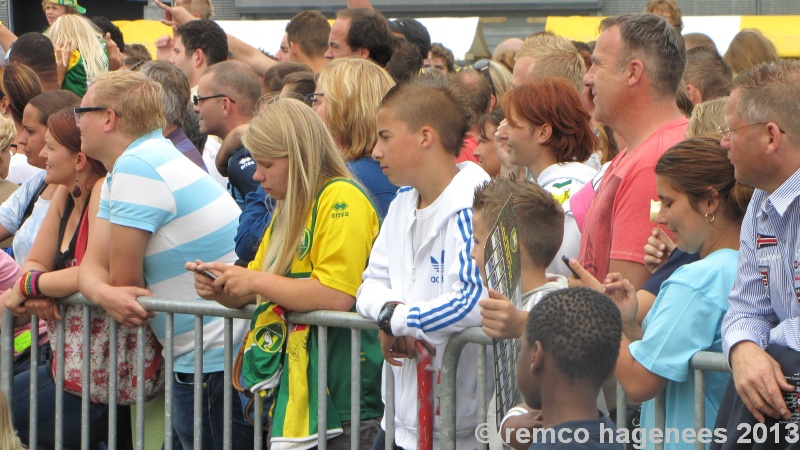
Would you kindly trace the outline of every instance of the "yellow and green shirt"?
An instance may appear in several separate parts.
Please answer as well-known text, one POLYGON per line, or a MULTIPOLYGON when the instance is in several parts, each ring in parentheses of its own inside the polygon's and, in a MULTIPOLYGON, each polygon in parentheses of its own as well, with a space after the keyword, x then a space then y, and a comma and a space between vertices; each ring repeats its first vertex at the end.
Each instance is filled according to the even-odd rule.
MULTIPOLYGON (((305 225, 301 242, 297 249, 289 271, 285 276, 293 278, 315 278, 323 285, 354 296, 361 284, 361 278, 374 242, 380 228, 380 220, 376 209, 369 196, 360 185, 347 178, 333 178, 326 183, 317 195, 317 199, 305 225)), ((330 328, 328 335, 328 389, 341 421, 350 421, 350 329, 330 328)), ((382 357, 376 331, 363 331, 361 343, 361 419, 382 417, 383 407, 380 395, 380 383, 374 383, 381 378, 382 357)), ((282 401, 289 393, 281 389, 288 380, 289 365, 285 361, 284 370, 275 407, 274 418, 282 428, 290 425, 283 423, 282 401)), ((308 385, 316 392, 317 339, 311 336, 309 350, 308 385)), ((268 228, 249 269, 260 271, 269 245, 274 221, 268 228)), ((316 418, 316 408, 309 404, 309 413, 316 418)), ((311 394, 309 400, 316 402, 316 394, 311 394)), ((281 216, 279 209, 272 218, 281 216)), ((292 416, 292 421, 299 419, 292 416)))

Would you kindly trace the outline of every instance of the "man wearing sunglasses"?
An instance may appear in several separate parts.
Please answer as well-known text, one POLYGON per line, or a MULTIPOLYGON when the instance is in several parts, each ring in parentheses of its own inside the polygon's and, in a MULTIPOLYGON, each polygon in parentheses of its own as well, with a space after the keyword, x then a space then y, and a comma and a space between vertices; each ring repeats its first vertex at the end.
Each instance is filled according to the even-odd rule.
MULTIPOLYGON (((200 132, 204 134, 216 135, 224 140, 234 129, 251 121, 261 92, 260 83, 254 71, 244 62, 231 60, 222 62, 209 67, 200 78, 196 95, 193 96, 194 110, 198 115, 200 132)), ((217 155, 217 166, 223 165, 228 177, 228 190, 239 206, 244 210, 245 196, 258 188, 259 184, 252 179, 255 169, 255 164, 246 149, 241 145, 237 147, 230 146, 231 152, 221 150, 217 155)))

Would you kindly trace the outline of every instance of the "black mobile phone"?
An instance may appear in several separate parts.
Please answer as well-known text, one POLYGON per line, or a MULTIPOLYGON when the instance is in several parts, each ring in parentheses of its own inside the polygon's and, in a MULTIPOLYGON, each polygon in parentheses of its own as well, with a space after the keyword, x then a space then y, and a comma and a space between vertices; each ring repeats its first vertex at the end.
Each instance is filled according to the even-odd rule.
POLYGON ((561 258, 562 262, 567 266, 572 273, 575 278, 579 280, 580 280, 580 277, 570 265, 569 262, 569 258, 562 254, 561 258))
POLYGON ((203 269, 205 270, 196 269, 195 272, 199 274, 207 277, 211 279, 212 280, 216 280, 218 276, 212 272, 208 270, 203 269))

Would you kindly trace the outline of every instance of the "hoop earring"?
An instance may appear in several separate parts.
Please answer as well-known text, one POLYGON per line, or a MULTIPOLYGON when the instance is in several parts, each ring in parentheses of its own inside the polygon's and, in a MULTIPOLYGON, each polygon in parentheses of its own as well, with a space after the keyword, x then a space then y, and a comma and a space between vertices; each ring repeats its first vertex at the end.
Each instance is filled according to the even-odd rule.
POLYGON ((72 191, 72 197, 75 198, 80 198, 82 194, 81 188, 79 186, 78 174, 78 170, 76 168, 76 174, 75 185, 72 191))
POLYGON ((715 218, 714 214, 710 212, 707 212, 705 215, 705 221, 709 224, 714 222, 715 218))

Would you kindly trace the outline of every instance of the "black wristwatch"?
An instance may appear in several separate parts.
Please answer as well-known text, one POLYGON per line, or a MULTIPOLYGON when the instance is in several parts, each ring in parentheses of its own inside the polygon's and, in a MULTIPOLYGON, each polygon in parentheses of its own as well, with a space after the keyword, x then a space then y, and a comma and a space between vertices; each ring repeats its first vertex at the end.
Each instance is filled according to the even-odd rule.
POLYGON ((386 303, 382 308, 377 318, 379 329, 389 336, 393 336, 391 325, 391 321, 394 311, 396 307, 399 303, 386 303))

